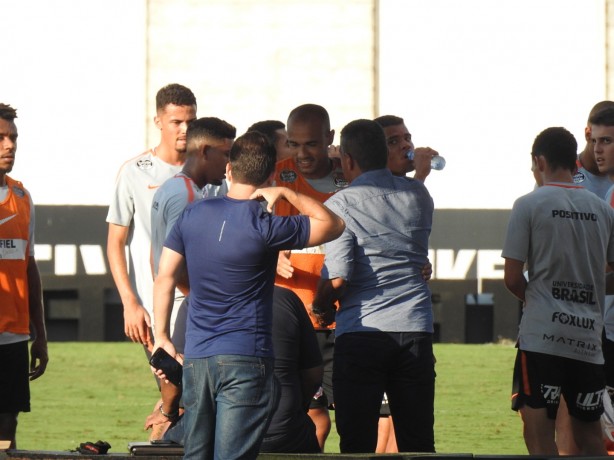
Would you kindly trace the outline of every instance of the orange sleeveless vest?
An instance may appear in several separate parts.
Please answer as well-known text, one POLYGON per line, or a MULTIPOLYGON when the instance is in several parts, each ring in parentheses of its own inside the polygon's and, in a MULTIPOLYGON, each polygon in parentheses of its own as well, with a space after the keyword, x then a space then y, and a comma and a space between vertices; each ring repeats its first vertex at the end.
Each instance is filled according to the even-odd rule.
MULTIPOLYGON (((293 276, 289 279, 285 279, 277 275, 275 281, 276 285, 290 289, 296 294, 308 308, 313 302, 325 257, 323 246, 310 248, 299 251, 292 251, 290 258, 291 263, 294 269, 293 276)), ((276 164, 275 181, 276 185, 286 187, 324 203, 335 192, 325 193, 315 190, 301 174, 296 167, 294 158, 291 157, 280 161, 276 164)), ((298 210, 284 200, 275 204, 275 215, 286 216, 299 214, 298 210)), ((335 179, 345 183, 343 175, 340 171, 335 179)), ((338 159, 334 159, 333 168, 340 169, 338 159)), ((323 329, 310 316, 315 329, 323 329)), ((335 329, 334 323, 327 329, 335 329)))
POLYGON ((30 201, 27 193, 21 183, 5 175, 8 187, 7 197, 0 204, 0 332, 10 332, 18 334, 29 334, 29 314, 27 270, 30 250, 29 245, 30 201))

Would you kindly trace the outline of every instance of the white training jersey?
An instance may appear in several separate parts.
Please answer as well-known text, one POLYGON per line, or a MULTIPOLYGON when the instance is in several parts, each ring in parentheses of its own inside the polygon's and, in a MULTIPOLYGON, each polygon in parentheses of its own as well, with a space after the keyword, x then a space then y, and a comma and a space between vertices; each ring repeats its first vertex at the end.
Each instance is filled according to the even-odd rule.
POLYGON ((585 169, 578 159, 577 164, 578 169, 573 178, 575 184, 579 185, 596 194, 599 198, 604 199, 608 190, 612 185, 612 181, 606 176, 598 176, 585 169))
POLYGON ((605 202, 583 188, 565 183, 556 183, 545 185, 515 201, 511 214, 502 256, 527 263, 529 271, 529 279, 525 295, 525 305, 519 331, 519 349, 543 353, 598 364, 603 364, 601 340, 605 294, 605 281, 604 272, 607 261, 614 261, 614 211, 605 202))
POLYGON ((153 315, 153 279, 150 262, 151 238, 151 206, 155 192, 165 181, 179 172, 183 166, 169 164, 159 159, 154 148, 124 163, 120 169, 117 177, 114 191, 106 222, 130 228, 128 240, 129 250, 128 262, 130 278, 141 303, 149 313, 153 315))

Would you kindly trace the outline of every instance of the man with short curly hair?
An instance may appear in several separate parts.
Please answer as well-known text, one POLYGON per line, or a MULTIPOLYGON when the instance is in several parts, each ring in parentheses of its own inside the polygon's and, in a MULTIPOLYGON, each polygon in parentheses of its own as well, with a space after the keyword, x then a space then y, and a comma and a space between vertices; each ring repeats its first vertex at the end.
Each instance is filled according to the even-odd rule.
POLYGON ((37 379, 44 373, 48 362, 47 343, 40 276, 34 256, 34 207, 29 193, 21 183, 8 176, 14 166, 18 132, 14 121, 17 116, 16 110, 9 105, 0 103, 0 324, 0 432, 0 440, 10 440, 10 448, 16 448, 16 433, 18 412, 30 412, 30 401, 29 380, 37 379), (31 333, 33 341, 28 358, 28 342, 31 333))

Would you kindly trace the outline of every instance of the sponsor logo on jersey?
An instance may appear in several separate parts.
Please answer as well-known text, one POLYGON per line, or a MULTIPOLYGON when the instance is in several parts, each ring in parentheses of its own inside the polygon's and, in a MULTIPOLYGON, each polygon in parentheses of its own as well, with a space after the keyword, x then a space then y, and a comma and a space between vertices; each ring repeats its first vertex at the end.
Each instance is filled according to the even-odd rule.
POLYGON ((598 344, 572 338, 550 334, 544 333, 542 339, 543 341, 548 342, 568 345, 576 348, 575 352, 585 354, 592 354, 598 350, 598 344))
POLYGON ((0 248, 15 249, 17 248, 15 241, 16 240, 10 239, 0 239, 0 248))
POLYGON ((553 312, 551 320, 553 323, 558 322, 561 324, 575 327, 585 329, 595 330, 595 319, 581 317, 574 315, 561 312, 553 312))
POLYGON ((19 197, 22 198, 25 196, 25 191, 20 187, 16 185, 14 185, 12 191, 13 189, 13 193, 19 197))
POLYGON ((137 167, 142 170, 147 170, 152 168, 153 167, 153 163, 150 159, 144 158, 143 159, 139 159, 137 162, 137 167))
POLYGON ((546 401, 547 404, 558 403, 560 398, 561 390, 560 386, 541 384, 541 390, 543 397, 546 401))
POLYGON ((594 296, 594 293, 590 291, 574 289, 553 287, 551 291, 553 298, 557 300, 568 301, 575 303, 591 305, 595 305, 596 303, 594 296))
POLYGON ((593 392, 583 393, 579 393, 576 400, 576 406, 586 411, 591 411, 600 410, 602 406, 603 402, 603 394, 605 390, 603 389, 593 392))
POLYGON ((152 184, 148 184, 148 189, 156 189, 160 187, 160 185, 152 184))
POLYGON ((0 225, 1 225, 9 221, 18 215, 16 214, 14 214, 12 215, 0 220, 0 225))
POLYGON ((552 210, 552 217, 555 218, 555 217, 575 220, 592 221, 597 221, 597 215, 594 213, 563 210, 552 210))
POLYGON ((297 174, 295 171, 291 170, 282 170, 279 176, 281 181, 291 183, 295 182, 297 178, 297 174))
POLYGON ((0 239, 0 259, 11 260, 25 260, 26 254, 27 241, 20 239, 0 239))
POLYGON ((586 175, 582 172, 578 171, 573 177, 573 181, 575 184, 579 184, 585 181, 586 179, 586 175))
POLYGON ((348 182, 345 178, 343 174, 344 173, 337 172, 333 174, 333 180, 335 187, 339 188, 343 188, 347 187, 349 183, 348 182))

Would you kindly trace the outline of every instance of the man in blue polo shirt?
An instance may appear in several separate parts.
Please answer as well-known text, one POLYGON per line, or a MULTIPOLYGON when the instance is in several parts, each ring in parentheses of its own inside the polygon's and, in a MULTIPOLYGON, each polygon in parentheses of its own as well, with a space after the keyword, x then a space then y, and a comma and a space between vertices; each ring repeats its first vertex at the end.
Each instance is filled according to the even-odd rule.
POLYGON ((339 236, 345 227, 343 221, 317 201, 282 187, 258 188, 271 181, 275 165, 275 150, 262 133, 250 132, 238 138, 232 148, 226 176, 231 188, 225 197, 200 201, 188 207, 179 219, 165 243, 154 288, 155 348, 162 347, 173 356, 177 354, 169 337, 169 321, 173 303, 174 288, 183 270, 187 269, 190 287, 184 368, 185 442, 185 458, 247 459, 256 457, 277 400, 278 391, 273 378, 272 319, 272 298, 278 251, 295 249, 322 244, 339 236), (287 200, 300 211, 300 216, 280 217, 265 211, 258 201, 263 199, 268 202, 268 211, 279 200, 287 200))

